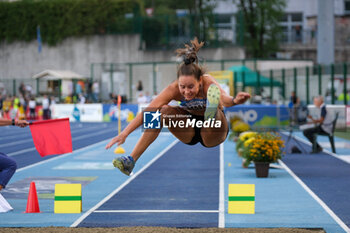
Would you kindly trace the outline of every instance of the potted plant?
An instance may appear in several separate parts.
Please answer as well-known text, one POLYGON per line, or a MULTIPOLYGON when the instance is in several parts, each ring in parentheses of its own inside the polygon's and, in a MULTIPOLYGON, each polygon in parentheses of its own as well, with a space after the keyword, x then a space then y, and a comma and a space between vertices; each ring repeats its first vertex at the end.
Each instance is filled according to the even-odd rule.
POLYGON ((250 138, 244 142, 243 156, 248 164, 253 161, 255 165, 256 175, 258 177, 268 177, 269 165, 271 163, 277 162, 277 160, 281 158, 282 152, 281 150, 284 146, 284 142, 278 134, 271 133, 268 132, 258 133, 253 137, 250 138))
POLYGON ((231 128, 234 136, 238 136, 241 133, 249 130, 250 128, 249 124, 245 123, 239 116, 234 116, 234 117, 230 119, 231 128))
MULTIPOLYGON (((237 154, 241 157, 243 157, 243 154, 245 146, 245 142, 249 140, 251 140, 251 138, 254 138, 257 133, 258 132, 247 131, 242 133, 241 133, 238 138, 236 142, 236 148, 237 154)), ((250 161, 246 161, 246 160, 244 157, 243 160, 242 167, 244 168, 248 168, 250 161)))

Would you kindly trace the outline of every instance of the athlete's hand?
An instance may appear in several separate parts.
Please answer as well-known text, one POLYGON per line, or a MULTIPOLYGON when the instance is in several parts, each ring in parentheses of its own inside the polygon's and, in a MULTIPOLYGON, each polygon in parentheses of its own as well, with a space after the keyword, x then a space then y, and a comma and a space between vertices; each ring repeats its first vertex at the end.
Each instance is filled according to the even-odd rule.
POLYGON ((239 92, 236 96, 233 101, 235 105, 236 104, 243 104, 245 102, 251 97, 249 93, 243 92, 239 92))
POLYGON ((124 143, 126 139, 127 135, 125 135, 122 133, 120 133, 120 134, 116 136, 106 145, 105 149, 108 149, 112 147, 113 145, 117 143, 118 146, 124 143))
POLYGON ((29 124, 30 123, 25 120, 16 120, 15 123, 16 126, 23 128, 29 125, 29 124))

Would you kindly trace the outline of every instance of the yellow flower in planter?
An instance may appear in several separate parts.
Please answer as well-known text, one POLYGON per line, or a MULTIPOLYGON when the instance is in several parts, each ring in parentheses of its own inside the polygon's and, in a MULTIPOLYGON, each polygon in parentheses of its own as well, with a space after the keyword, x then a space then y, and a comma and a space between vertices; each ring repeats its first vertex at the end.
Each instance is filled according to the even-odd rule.
POLYGON ((255 140, 255 137, 251 137, 253 138, 250 138, 244 142, 244 146, 247 147, 255 140))
POLYGON ((240 117, 236 115, 235 115, 231 118, 230 119, 230 124, 232 125, 237 122, 239 121, 243 121, 244 120, 240 117))
POLYGON ((246 123, 242 121, 237 121, 233 123, 232 126, 232 130, 237 133, 239 133, 247 131, 250 129, 250 126, 246 123))
POLYGON ((250 138, 255 136, 257 133, 258 132, 249 131, 245 131, 247 132, 244 132, 239 135, 239 139, 243 141, 244 141, 250 138))
POLYGON ((247 161, 260 162, 266 162, 271 163, 276 161, 281 158, 282 152, 281 148, 285 147, 284 146, 284 142, 279 135, 270 133, 257 133, 254 137, 249 139, 244 142, 244 149, 243 156, 247 161))

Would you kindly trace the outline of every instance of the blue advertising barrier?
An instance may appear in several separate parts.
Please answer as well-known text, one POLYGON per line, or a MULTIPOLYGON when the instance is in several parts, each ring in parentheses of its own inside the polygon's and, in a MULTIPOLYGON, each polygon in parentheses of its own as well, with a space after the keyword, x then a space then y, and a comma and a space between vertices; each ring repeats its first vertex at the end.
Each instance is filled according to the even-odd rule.
MULTIPOLYGON (((288 106, 284 105, 240 105, 232 107, 225 108, 224 112, 229 123, 236 115, 240 118, 245 122, 252 126, 262 127, 266 127, 283 126, 289 125, 289 110, 288 106)), ((103 122, 118 121, 118 110, 117 105, 111 104, 103 104, 103 122)), ((138 104, 121 104, 121 120, 124 121, 128 119, 132 119, 137 114, 138 110, 138 104)))
POLYGON ((252 126, 263 127, 275 127, 289 125, 289 108, 285 105, 239 105, 233 107, 225 108, 225 113, 226 117, 229 122, 235 117, 239 117, 241 119, 245 122, 252 126))
MULTIPOLYGON (((117 105, 111 104, 103 104, 103 120, 104 122, 117 121, 118 119, 118 110, 119 112, 117 105)), ((122 121, 131 120, 136 116, 138 109, 138 105, 136 104, 121 104, 121 114, 120 112, 121 119, 122 121)))

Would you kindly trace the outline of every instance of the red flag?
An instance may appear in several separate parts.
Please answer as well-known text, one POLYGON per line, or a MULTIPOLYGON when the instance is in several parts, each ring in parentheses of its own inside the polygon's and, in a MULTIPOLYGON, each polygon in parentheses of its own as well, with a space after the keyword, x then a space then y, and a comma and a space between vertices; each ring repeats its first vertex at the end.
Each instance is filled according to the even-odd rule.
POLYGON ((41 121, 34 122, 30 124, 30 128, 34 144, 41 157, 43 157, 48 155, 61 154, 72 152, 72 144, 71 133, 70 129, 69 118, 58 119, 41 121))

